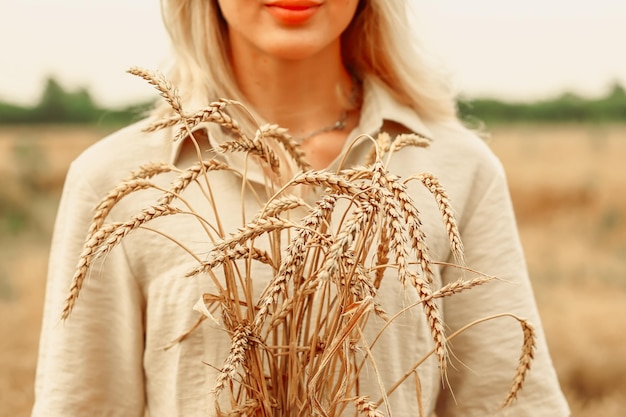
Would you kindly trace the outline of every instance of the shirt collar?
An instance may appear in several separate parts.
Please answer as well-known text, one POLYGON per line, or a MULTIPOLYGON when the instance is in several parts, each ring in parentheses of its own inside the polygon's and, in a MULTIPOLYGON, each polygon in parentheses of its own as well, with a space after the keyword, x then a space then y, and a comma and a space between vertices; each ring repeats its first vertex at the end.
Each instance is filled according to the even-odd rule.
MULTIPOLYGON (((349 135, 345 146, 349 146, 353 139, 362 134, 374 135, 380 131, 385 121, 390 121, 398 123, 404 126, 409 130, 422 136, 432 139, 432 134, 412 108, 399 102, 392 94, 382 81, 370 75, 363 80, 363 100, 359 124, 349 135)), ((205 130, 209 135, 213 143, 219 143, 219 126, 206 123, 195 127, 192 131, 205 130)), ((174 142, 170 142, 170 163, 174 164, 178 161, 183 141, 188 140, 188 136, 174 142)), ((245 155, 238 153, 222 154, 227 163, 237 168, 243 168, 245 155)), ((263 181, 263 172, 258 172, 252 167, 257 164, 248 164, 249 179, 263 181)))
POLYGON ((374 134, 381 129, 385 121, 395 122, 405 126, 408 130, 425 137, 432 138, 432 134, 412 108, 399 102, 392 94, 390 90, 386 87, 380 79, 371 76, 365 78, 363 84, 363 101, 359 126, 352 133, 356 135, 363 133, 370 134, 374 134))

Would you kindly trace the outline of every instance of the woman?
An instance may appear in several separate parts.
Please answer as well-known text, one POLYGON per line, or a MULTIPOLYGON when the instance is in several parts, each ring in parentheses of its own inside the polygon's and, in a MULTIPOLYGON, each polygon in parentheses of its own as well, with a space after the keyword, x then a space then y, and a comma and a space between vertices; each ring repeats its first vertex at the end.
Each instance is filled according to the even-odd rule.
MULTIPOLYGON (((390 170, 404 178, 419 172, 433 173, 444 184, 455 208, 465 249, 465 265, 503 280, 445 300, 441 312, 450 333, 475 320, 506 311, 528 319, 536 328, 538 339, 532 368, 517 402, 501 412, 511 416, 568 416, 548 352, 525 268, 503 170, 482 141, 462 127, 456 117, 454 99, 439 76, 416 47, 407 43, 408 24, 403 1, 369 0, 165 0, 162 11, 177 54, 169 78, 180 90, 185 107, 201 106, 220 97, 239 100, 257 119, 281 125, 300 141, 308 162, 317 169, 338 167, 343 153, 357 135, 412 132, 432 139, 428 149, 405 149, 394 157, 390 170)), ((92 147, 76 160, 69 171, 53 239, 36 386, 36 401, 32 416, 143 416, 207 416, 214 407, 211 394, 220 360, 229 349, 230 341, 210 326, 203 326, 169 349, 162 349, 191 327, 198 317, 189 307, 206 290, 201 280, 181 280, 194 261, 172 242, 157 241, 149 231, 138 230, 93 267, 72 315, 63 324, 58 321, 92 215, 92 210, 104 195, 139 166, 153 161, 168 161, 180 167, 194 163, 197 151, 189 139, 171 143, 172 131, 145 133, 146 121, 115 133, 92 147)), ((493 320, 461 334, 451 342, 454 368, 448 369, 448 381, 443 385, 435 360, 419 368, 424 415, 453 416, 480 416, 496 414, 513 374, 521 342, 518 327, 502 320, 493 320)), ((395 331, 381 348, 388 353, 378 364, 385 381, 395 381, 423 352, 419 346, 430 335, 410 325, 395 331)), ((219 177, 211 186, 222 213, 235 212, 223 220, 224 230, 234 229, 241 224, 241 184, 230 177, 219 177)), ((424 229, 437 259, 443 262, 452 257, 436 206, 423 208, 424 229)), ((161 222, 160 230, 182 241, 195 253, 207 252, 196 223, 161 222)), ((389 399, 394 416, 417 416, 414 385, 393 394, 389 399)), ((113 221, 122 221, 155 199, 150 193, 127 197, 110 215, 113 221)), ((456 281, 460 270, 440 264, 434 273, 438 284, 456 281)), ((208 127, 193 134, 208 137, 204 151, 225 138, 224 130, 208 127)), ((380 295, 385 306, 399 310, 404 302, 381 288, 380 295)), ((249 181, 264 183, 264 172, 249 170, 249 181)), ((246 163, 235 156, 225 155, 228 164, 241 167, 246 163)), ((354 155, 364 154, 368 148, 364 142, 352 149, 354 155)))

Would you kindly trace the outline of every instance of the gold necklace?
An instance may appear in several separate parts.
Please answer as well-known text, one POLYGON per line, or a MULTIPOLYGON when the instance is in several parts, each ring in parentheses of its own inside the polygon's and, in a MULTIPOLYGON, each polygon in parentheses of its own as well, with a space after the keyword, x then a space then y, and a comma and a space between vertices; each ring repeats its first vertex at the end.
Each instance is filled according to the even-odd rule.
MULTIPOLYGON (((349 116, 349 111, 344 109, 341 114, 338 120, 332 124, 310 132, 304 135, 292 138, 297 142, 301 144, 312 137, 325 133, 335 131, 341 131, 345 129, 347 120, 349 116)), ((360 84, 356 77, 352 76, 352 85, 350 99, 351 108, 355 108, 360 98, 360 84)))
POLYGON ((346 122, 348 118, 348 111, 344 110, 341 115, 339 119, 331 125, 327 126, 321 128, 308 133, 302 136, 292 138, 298 143, 302 143, 311 138, 320 134, 333 131, 339 131, 344 130, 346 126, 346 122))

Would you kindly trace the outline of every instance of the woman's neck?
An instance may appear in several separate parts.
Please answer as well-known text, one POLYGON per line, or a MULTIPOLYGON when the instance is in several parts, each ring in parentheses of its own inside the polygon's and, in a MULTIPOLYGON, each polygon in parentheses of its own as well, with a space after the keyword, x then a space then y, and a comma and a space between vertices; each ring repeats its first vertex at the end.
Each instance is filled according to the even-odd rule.
POLYGON ((266 121, 288 128, 294 137, 305 136, 310 133, 330 126, 342 118, 351 105, 349 101, 353 82, 351 76, 343 65, 339 45, 332 45, 315 56, 302 60, 292 60, 276 59, 260 53, 252 53, 248 49, 243 54, 234 49, 232 58, 236 79, 246 99, 266 121))

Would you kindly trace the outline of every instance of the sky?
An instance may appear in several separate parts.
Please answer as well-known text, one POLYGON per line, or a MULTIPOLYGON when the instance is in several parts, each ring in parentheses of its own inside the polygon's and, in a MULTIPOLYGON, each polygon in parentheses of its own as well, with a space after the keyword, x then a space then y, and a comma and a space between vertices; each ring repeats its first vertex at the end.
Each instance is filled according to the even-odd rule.
MULTIPOLYGON (((451 74, 456 89, 465 97, 489 96, 509 100, 533 100, 553 97, 567 91, 591 97, 604 95, 614 82, 626 85, 626 0, 411 0, 413 4, 410 16, 415 28, 415 35, 451 74)), ((0 18, 0 100, 26 105, 37 103, 47 76, 53 76, 68 90, 86 87, 99 104, 112 107, 121 106, 156 97, 153 89, 143 81, 124 72, 133 65, 156 70, 164 64, 169 49, 167 36, 162 25, 158 0, 1 0, 4 6, 0 18)))

